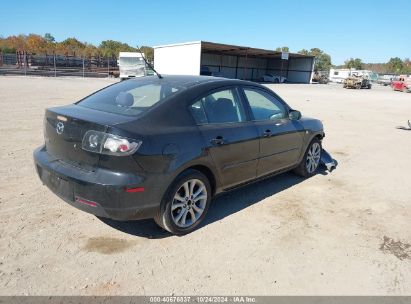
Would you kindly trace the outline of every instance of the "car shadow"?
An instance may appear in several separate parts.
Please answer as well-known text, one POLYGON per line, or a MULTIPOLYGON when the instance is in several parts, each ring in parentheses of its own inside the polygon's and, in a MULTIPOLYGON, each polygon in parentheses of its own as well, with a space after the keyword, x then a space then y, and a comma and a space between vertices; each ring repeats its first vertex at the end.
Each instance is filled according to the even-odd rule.
POLYGON ((97 218, 107 225, 115 229, 128 234, 132 235, 146 238, 151 239, 159 239, 172 236, 172 234, 162 229, 155 223, 153 219, 138 220, 132 221, 118 221, 106 218, 97 218))
POLYGON ((218 196, 213 201, 207 215, 200 228, 208 225, 212 223, 223 219, 226 217, 236 213, 253 205, 265 199, 266 198, 279 193, 296 185, 306 180, 306 178, 301 177, 289 172, 262 180, 253 183, 236 189, 218 196))
MULTIPOLYGON (((266 198, 281 192, 298 184, 306 180, 306 179, 289 172, 278 175, 246 185, 225 193, 221 194, 214 198, 211 204, 206 217, 198 229, 201 229, 206 226, 249 207, 257 203, 266 198)), ((169 232, 165 231, 156 225, 153 219, 133 221, 119 221, 103 218, 99 218, 102 222, 115 229, 131 235, 153 239, 159 239, 172 236, 169 232)), ((325 169, 321 167, 318 174, 324 175, 328 174, 325 169)))

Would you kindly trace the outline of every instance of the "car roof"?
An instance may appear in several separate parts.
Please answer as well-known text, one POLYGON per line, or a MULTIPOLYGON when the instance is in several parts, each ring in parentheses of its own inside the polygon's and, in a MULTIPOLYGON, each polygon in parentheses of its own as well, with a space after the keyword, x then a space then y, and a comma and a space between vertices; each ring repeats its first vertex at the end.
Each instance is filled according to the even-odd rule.
MULTIPOLYGON (((224 82, 227 84, 238 84, 251 85, 249 84, 257 85, 256 83, 248 81, 236 79, 232 79, 220 77, 207 76, 185 75, 162 75, 162 81, 174 83, 187 88, 198 85, 224 82)), ((151 76, 144 77, 145 79, 150 78, 159 78, 155 75, 151 76)), ((138 77, 133 79, 138 80, 138 77)))

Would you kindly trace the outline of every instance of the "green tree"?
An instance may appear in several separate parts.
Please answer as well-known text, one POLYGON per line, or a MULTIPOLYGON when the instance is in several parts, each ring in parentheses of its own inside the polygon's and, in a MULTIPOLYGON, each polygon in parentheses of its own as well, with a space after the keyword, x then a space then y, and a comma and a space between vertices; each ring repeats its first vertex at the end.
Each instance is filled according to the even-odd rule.
POLYGON ((51 43, 55 42, 55 38, 49 33, 47 33, 44 35, 44 39, 48 42, 51 43))
POLYGON ((136 52, 137 50, 138 49, 132 47, 125 43, 122 43, 118 41, 110 40, 105 40, 104 42, 103 40, 99 46, 99 48, 103 56, 108 57, 118 57, 120 51, 129 52, 136 52))
POLYGON ((409 58, 405 58, 403 62, 403 72, 407 74, 411 74, 411 62, 409 58))
POLYGON ((152 47, 146 46, 141 46, 140 49, 141 51, 144 55, 147 60, 151 62, 154 60, 154 49, 152 47))
POLYGON ((361 70, 363 67, 363 63, 361 59, 357 58, 350 58, 350 59, 345 61, 345 67, 348 68, 354 68, 358 70, 361 70))
POLYGON ((388 63, 388 66, 391 72, 396 73, 401 73, 403 72, 404 64, 402 60, 398 57, 393 57, 395 58, 391 58, 388 63))
POLYGON ((289 47, 285 46, 283 47, 277 47, 275 50, 275 51, 280 52, 289 52, 289 47))
POLYGON ((318 48, 312 48, 310 51, 303 49, 298 52, 300 54, 314 56, 315 60, 314 71, 329 71, 332 65, 331 60, 331 56, 325 53, 325 52, 318 48))
POLYGON ((62 42, 58 43, 58 50, 63 52, 66 55, 74 55, 82 54, 84 49, 86 45, 75 38, 71 37, 73 38, 68 38, 62 42))
POLYGON ((85 43, 85 47, 82 52, 82 55, 89 58, 91 57, 98 56, 100 52, 100 50, 95 46, 91 44, 87 43, 85 43))

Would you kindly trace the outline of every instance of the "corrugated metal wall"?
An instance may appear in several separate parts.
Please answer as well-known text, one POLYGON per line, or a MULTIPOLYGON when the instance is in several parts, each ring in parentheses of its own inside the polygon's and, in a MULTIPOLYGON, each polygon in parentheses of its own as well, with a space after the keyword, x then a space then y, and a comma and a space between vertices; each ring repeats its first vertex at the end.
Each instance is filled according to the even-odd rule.
POLYGON ((206 53, 202 53, 201 58, 201 66, 207 66, 214 76, 220 76, 230 78, 236 78, 257 81, 261 79, 264 74, 268 74, 281 75, 287 78, 289 82, 304 83, 309 83, 311 79, 312 67, 312 58, 294 58, 292 57, 288 60, 275 59, 257 58, 249 58, 229 55, 225 55, 206 53))

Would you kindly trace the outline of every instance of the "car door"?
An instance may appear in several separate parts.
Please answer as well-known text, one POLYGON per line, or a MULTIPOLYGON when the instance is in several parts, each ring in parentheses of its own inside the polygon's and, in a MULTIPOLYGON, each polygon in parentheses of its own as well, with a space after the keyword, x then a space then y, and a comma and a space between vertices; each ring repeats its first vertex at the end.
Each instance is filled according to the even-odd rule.
POLYGON ((248 103, 252 118, 257 128, 260 138, 260 151, 259 160, 257 168, 257 175, 258 177, 293 166, 297 163, 302 152, 303 140, 303 127, 299 122, 288 118, 289 108, 280 98, 261 88, 253 87, 243 87, 243 95, 248 103))
POLYGON ((257 130, 253 122, 250 121, 240 96, 238 89, 235 87, 226 87, 208 93, 204 96, 196 100, 190 107, 199 129, 205 141, 205 152, 209 153, 215 165, 224 188, 228 188, 235 185, 255 178, 259 152, 259 138, 257 130))

